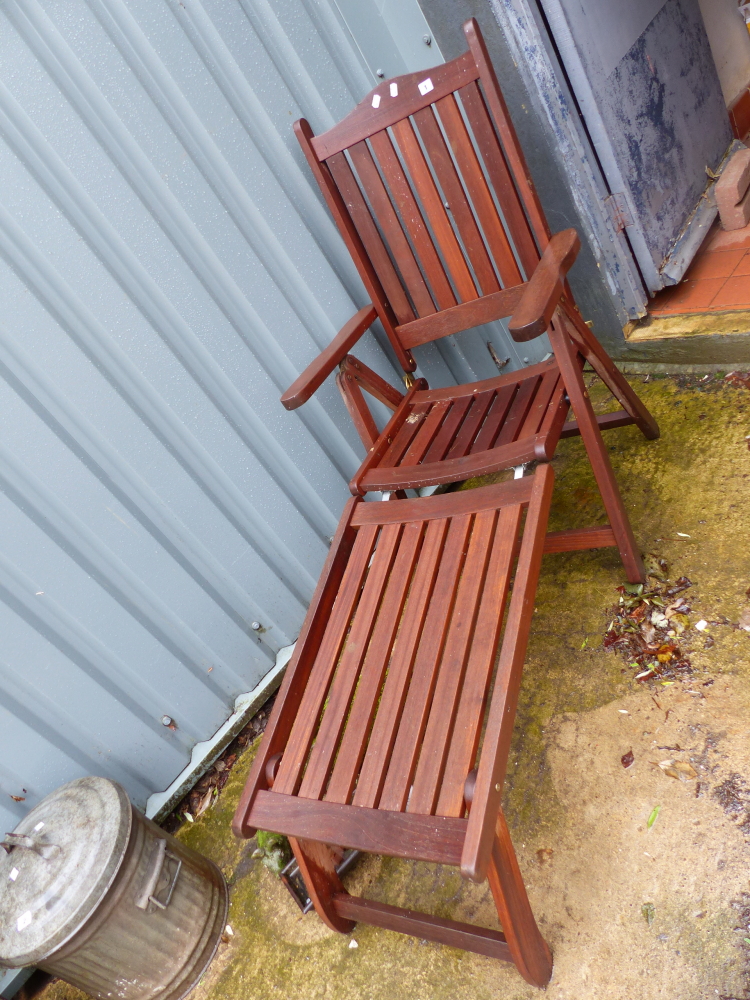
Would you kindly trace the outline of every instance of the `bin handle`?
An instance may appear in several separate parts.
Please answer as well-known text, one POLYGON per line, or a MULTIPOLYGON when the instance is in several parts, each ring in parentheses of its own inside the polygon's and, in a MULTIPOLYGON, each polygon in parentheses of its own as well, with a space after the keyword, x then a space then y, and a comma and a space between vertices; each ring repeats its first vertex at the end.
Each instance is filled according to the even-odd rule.
POLYGON ((14 849, 21 848, 29 849, 47 860, 56 857, 60 850, 59 846, 50 844, 46 844, 30 836, 16 833, 6 833, 4 841, 0 841, 0 845, 9 853, 14 849))
POLYGON ((162 910, 166 909, 171 899, 177 879, 183 862, 173 854, 167 851, 167 841, 159 838, 155 843, 144 885, 135 903, 136 907, 146 911, 150 902, 162 910), (160 901, 154 894, 163 870, 167 855, 177 863, 167 891, 166 899, 160 901))

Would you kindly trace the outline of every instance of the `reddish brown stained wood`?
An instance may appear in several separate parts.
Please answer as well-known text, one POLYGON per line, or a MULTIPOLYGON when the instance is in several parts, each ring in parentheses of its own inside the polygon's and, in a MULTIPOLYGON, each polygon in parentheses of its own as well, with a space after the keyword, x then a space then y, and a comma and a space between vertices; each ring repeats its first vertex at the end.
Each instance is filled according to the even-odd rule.
POLYGON ((427 607, 431 599, 449 522, 439 518, 428 523, 418 565, 416 570, 391 660, 371 736, 361 768, 353 800, 354 804, 372 808, 378 803, 402 714, 413 665, 424 624, 427 607))
POLYGON ((345 895, 344 888, 336 871, 335 864, 331 849, 326 844, 311 840, 299 839, 291 837, 290 843, 305 883, 318 915, 332 930, 346 934, 353 929, 355 923, 338 912, 333 903, 334 894, 345 895))
MULTIPOLYGON (((437 178, 462 241, 464 249, 479 283, 481 294, 485 295, 499 290, 500 286, 478 225, 436 119, 433 107, 429 107, 417 112, 414 117, 433 170, 437 178)), ((452 94, 443 101, 454 101, 452 94)))
POLYGON ((575 260, 580 249, 580 241, 574 228, 553 235, 537 267, 529 280, 508 324, 509 331, 516 342, 526 342, 536 338, 545 332, 563 293, 565 276, 575 260))
POLYGON ((509 384, 504 386, 496 393, 481 429, 470 449, 471 454, 475 454, 492 448, 508 413, 516 392, 516 385, 509 384))
POLYGON ((343 199, 347 211, 356 229, 367 257, 375 271, 399 324, 413 320, 415 316, 400 279, 393 265, 344 153, 339 153, 328 160, 327 165, 343 199))
POLYGON ((403 523, 414 520, 428 520, 465 515, 513 504, 529 503, 535 477, 529 476, 483 487, 479 490, 469 490, 422 498, 393 501, 387 504, 375 503, 364 503, 357 506, 352 513, 352 525, 403 523))
POLYGON ((444 405, 449 407, 447 414, 444 418, 439 431, 434 438, 429 448, 423 456, 423 461, 430 463, 441 461, 445 456, 472 402, 473 396, 465 395, 453 401, 446 399, 437 401, 434 406, 444 405))
POLYGON ((392 443, 383 456, 381 463, 388 466, 393 465, 398 465, 401 461, 421 427, 431 408, 430 404, 425 402, 419 403, 413 405, 409 414, 401 425, 398 431, 393 437, 392 443))
POLYGON ((324 160, 332 155, 412 114, 443 96, 456 90, 477 78, 478 74, 473 57, 468 52, 445 64, 428 70, 404 75, 382 83, 372 91, 340 123, 313 139, 313 147, 319 159, 324 160), (418 84, 429 77, 434 88, 425 95, 420 94, 418 84), (395 99, 390 96, 390 85, 393 81, 398 85, 398 95, 395 99), (372 101, 375 95, 381 97, 378 109, 373 108, 372 101))
POLYGON ((341 362, 342 369, 364 388, 367 392, 392 410, 396 410, 404 399, 404 394, 392 386, 371 369, 352 355, 347 355, 341 362))
POLYGON ((479 151, 506 220, 526 275, 530 276, 538 263, 540 254, 518 193, 514 184, 483 97, 476 83, 471 83, 459 91, 459 96, 470 124, 479 151))
POLYGON ((423 458, 425 453, 430 447, 441 426, 443 420, 450 405, 446 400, 432 405, 432 406, 411 443, 408 449, 398 463, 402 466, 415 465, 423 458))
POLYGON ((511 119, 482 35, 476 20, 472 18, 462 26, 479 73, 487 104, 502 144, 505 157, 513 176, 540 249, 545 248, 549 238, 549 229, 511 119))
MULTIPOLYGON (((610 413, 599 415, 596 417, 600 430, 606 430, 628 425, 635 423, 633 417, 624 410, 620 410, 610 413)), ((563 425, 560 437, 563 438, 580 435, 580 429, 577 420, 569 420, 563 425)))
POLYGON ((340 896, 334 894, 332 902, 337 913, 343 918, 363 922, 389 930, 403 933, 504 961, 512 961, 504 936, 501 932, 436 917, 419 912, 395 907, 386 904, 345 894, 340 896))
POLYGON ((409 522, 404 527, 402 537, 369 647, 367 651, 342 740, 325 797, 329 801, 344 803, 350 799, 361 763, 363 759, 396 632, 399 627, 407 592, 422 543, 424 525, 420 522, 409 522))
POLYGON ((563 312, 568 325, 568 331, 579 349, 624 409, 632 416, 634 421, 647 439, 657 439, 660 434, 657 422, 607 354, 586 324, 575 306, 566 298, 563 302, 563 312))
POLYGON ((427 721, 442 652, 447 635, 460 574, 463 567, 472 519, 472 515, 452 516, 446 538, 440 566, 431 601, 427 610, 424 628, 412 671, 411 681, 378 807, 388 810, 404 810, 427 721))
POLYGON ((511 721, 514 717, 542 557, 554 477, 552 466, 545 464, 536 468, 505 629, 483 741, 461 865, 462 874, 473 881, 480 882, 486 876, 489 865, 512 731, 511 721))
POLYGON ((627 577, 630 582, 644 582, 645 571, 640 553, 635 541, 630 523, 622 501, 606 447, 602 439, 600 430, 583 380, 580 366, 577 362, 577 354, 567 334, 562 316, 558 313, 550 325, 549 337, 565 383, 575 417, 579 425, 582 439, 586 448, 609 521, 618 543, 619 551, 627 577))
POLYGON ((418 316, 434 314, 436 309, 418 265, 366 143, 364 141, 351 146, 348 151, 370 204, 402 278, 402 282, 408 289, 410 297, 416 308, 418 316))
POLYGON ((390 575, 401 534, 401 525, 391 524, 384 527, 373 555, 361 597, 348 633, 335 665, 335 674, 327 694, 325 707, 314 744, 310 751, 305 771, 298 794, 306 798, 319 798, 323 795, 346 719, 351 701, 360 673, 360 669, 367 650, 382 596, 390 575))
POLYGON ((463 330, 509 316, 513 313, 523 293, 525 285, 518 285, 495 292, 483 297, 464 302, 436 314, 401 324, 396 328, 403 345, 407 349, 418 346, 463 330))
POLYGON ((330 617, 327 628, 322 639, 288 739, 273 788, 280 793, 295 794, 302 776, 301 769, 308 752, 347 628, 360 591, 377 535, 377 527, 367 526, 360 530, 351 552, 330 617))
POLYGON ((434 811, 442 779, 445 761, 453 738, 453 726, 471 643, 497 520, 497 511, 487 510, 476 515, 462 575, 458 588, 448 633, 429 710, 429 715, 419 751, 419 757, 407 806, 407 812, 429 814, 434 811))
POLYGON ((381 433, 376 443, 369 449, 364 461, 350 483, 349 488, 352 493, 356 495, 361 492, 361 480, 373 466, 378 464, 391 444, 393 439, 409 414, 416 394, 426 388, 426 382, 420 379, 408 390, 393 416, 381 433))
MULTIPOLYGON (((465 185, 470 195, 476 212, 501 277, 503 287, 519 284, 523 279, 472 144, 453 94, 437 102, 437 108, 465 185)), ((490 291, 483 286, 483 292, 490 291)))
POLYGON ((342 328, 330 344, 305 370, 281 397, 281 401, 286 409, 293 410, 308 400, 377 318, 377 312, 373 306, 369 305, 358 311, 342 328))
POLYGON ((464 785, 466 777, 474 766, 478 747, 485 704, 503 624, 505 606, 520 527, 523 508, 519 505, 506 507, 500 511, 484 586, 464 681, 460 693, 460 699, 436 809, 437 815, 462 816, 464 809, 464 785))
POLYGON ((495 834, 488 874, 490 886, 511 954, 519 972, 530 984, 539 987, 546 986, 552 975, 552 955, 537 926, 531 908, 503 813, 500 809, 497 816, 495 834))
MULTIPOLYGON (((517 439, 532 405, 535 395, 542 380, 539 376, 523 379, 514 398, 505 421, 495 442, 495 447, 499 448, 509 444, 517 439)), ((548 371, 543 377, 548 377, 552 373, 548 371)))
POLYGON ((361 478, 359 487, 364 491, 418 488, 430 485, 463 481, 474 476, 484 475, 531 461, 536 457, 535 451, 536 442, 534 438, 510 443, 478 454, 402 468, 376 467, 361 478))
POLYGON ((365 447, 369 449, 376 443, 379 433, 376 423, 357 383, 347 371, 342 371, 337 375, 336 382, 352 421, 365 447))
POLYGON ((253 762, 232 822, 233 832, 240 837, 252 837, 255 831, 247 822, 248 810, 258 790, 267 788, 266 766, 271 757, 283 751, 330 617, 331 611, 358 532, 351 525, 351 514, 361 503, 360 498, 352 498, 345 507, 309 608, 293 654, 286 671, 265 731, 262 745, 253 762))
POLYGON ((293 128, 307 161, 352 257, 371 300, 377 311, 398 360, 405 372, 415 371, 416 362, 410 352, 405 351, 395 330, 396 318, 352 220, 348 213, 343 197, 337 188, 327 164, 320 163, 312 147, 313 134, 308 122, 301 118, 294 124, 293 128))
POLYGON ((561 380, 558 371, 550 370, 545 374, 535 394, 533 402, 517 435, 519 439, 537 434, 546 417, 550 402, 557 387, 561 380))
POLYGON ((434 246, 418 205, 407 180, 387 132, 380 132, 371 136, 370 143, 376 156, 387 185, 403 220, 432 293, 440 309, 448 308, 456 304, 456 299, 434 246))
POLYGON ((397 143, 410 174, 412 183, 421 201, 450 276, 460 299, 469 300, 477 298, 478 293, 449 220, 441 198, 416 137, 410 120, 406 119, 395 124, 393 130, 397 143))
POLYGON ((617 542, 611 527, 607 525, 595 528, 571 529, 548 533, 545 539, 544 548, 544 554, 568 551, 581 550, 595 548, 617 546, 617 542))
POLYGON ((458 399, 491 389, 499 390, 506 385, 515 384, 524 379, 544 375, 548 369, 557 367, 554 357, 543 362, 526 367, 519 371, 515 371, 497 375, 487 379, 461 385, 427 390, 419 393, 415 400, 422 401, 436 401, 442 399, 458 399))
POLYGON ((470 452, 472 443, 478 432, 492 403, 495 395, 494 391, 489 390, 474 396, 472 406, 463 421, 446 456, 448 460, 465 455, 470 452))
POLYGON ((258 791, 248 817, 254 828, 283 833, 288 836, 316 840, 326 843, 339 843, 343 846, 373 853, 452 865, 459 865, 467 823, 465 819, 416 816, 323 801, 301 799, 293 795, 283 795, 273 791, 258 791))

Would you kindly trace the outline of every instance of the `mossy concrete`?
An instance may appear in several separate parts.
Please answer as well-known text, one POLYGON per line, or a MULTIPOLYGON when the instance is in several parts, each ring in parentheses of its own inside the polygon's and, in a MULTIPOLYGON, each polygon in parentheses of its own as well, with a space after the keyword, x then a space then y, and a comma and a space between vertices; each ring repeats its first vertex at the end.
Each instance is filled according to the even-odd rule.
MULTIPOLYGON (((556 957, 549 998, 704 1000, 709 997, 745 997, 749 988, 746 892, 750 892, 750 823, 743 826, 750 803, 750 741, 750 634, 733 626, 750 600, 750 497, 750 392, 711 381, 706 390, 665 378, 645 382, 638 377, 636 387, 661 424, 662 438, 648 443, 633 426, 610 432, 605 440, 642 550, 667 558, 672 578, 685 574, 693 581, 691 621, 728 622, 709 626, 713 647, 693 627, 685 635, 695 673, 675 685, 638 684, 626 662, 601 646, 622 573, 615 549, 549 556, 544 559, 508 774, 505 808, 534 911, 556 957), (668 777, 655 765, 671 755, 692 761, 700 779, 683 783, 668 777), (714 791, 732 775, 742 803, 728 813, 714 791), (632 748, 636 763, 625 771, 619 758, 632 748), (650 830, 646 822, 656 806, 662 807, 650 830), (644 904, 653 905, 653 922, 644 917, 644 904)), ((220 864, 231 886, 230 937, 192 997, 196 1000, 313 1000, 373 1000, 397 997, 413 1000, 519 1000, 539 995, 509 965, 361 925, 349 936, 331 933, 313 913, 303 917, 279 881, 252 854, 256 844, 235 841, 229 823, 255 748, 250 748, 237 764, 217 804, 195 824, 183 826, 178 836, 220 864)), ((496 918, 487 886, 467 884, 454 869, 368 857, 346 879, 350 891, 494 927, 496 918)), ((551 529, 603 523, 605 519, 580 440, 563 441, 554 463, 557 479, 551 529)), ((47 989, 44 1000, 74 1000, 79 994, 61 983, 47 989)), ((605 391, 591 388, 598 407, 608 407, 605 391)))

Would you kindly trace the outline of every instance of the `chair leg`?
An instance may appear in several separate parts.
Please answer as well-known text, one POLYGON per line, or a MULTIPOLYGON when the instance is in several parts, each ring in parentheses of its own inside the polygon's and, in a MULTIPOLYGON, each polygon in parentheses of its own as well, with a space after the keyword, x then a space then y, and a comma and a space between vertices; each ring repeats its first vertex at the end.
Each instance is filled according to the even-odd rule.
POLYGON ((338 915, 334 907, 332 898, 334 894, 345 894, 345 890, 336 871, 335 857, 331 848, 326 844, 315 841, 289 837, 290 843, 304 881, 319 917, 332 929, 338 932, 347 933, 354 928, 355 922, 338 915))
POLYGON ((629 519, 625 510, 606 447, 584 383, 580 366, 577 362, 577 351, 572 344, 559 311, 557 311, 550 325, 548 333, 580 431, 618 547, 628 581, 632 583, 645 582, 646 576, 642 559, 634 538, 629 519))
POLYGON ((569 333, 578 348, 608 388, 637 425, 647 439, 657 439, 660 435, 658 423, 604 350, 579 313, 568 301, 564 299, 562 307, 565 319, 570 326, 569 333))
POLYGON ((551 979, 553 961, 551 952, 537 926, 528 898, 502 809, 498 815, 495 838, 488 873, 488 879, 502 928, 512 957, 519 972, 528 983, 543 988, 551 979))

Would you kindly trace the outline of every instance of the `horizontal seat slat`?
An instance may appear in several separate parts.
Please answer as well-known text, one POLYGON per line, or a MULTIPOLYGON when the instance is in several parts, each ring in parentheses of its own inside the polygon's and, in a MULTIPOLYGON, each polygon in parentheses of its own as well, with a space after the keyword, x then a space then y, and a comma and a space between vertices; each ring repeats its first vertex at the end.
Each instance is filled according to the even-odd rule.
POLYGON ((460 862, 467 821, 460 818, 417 815, 307 799, 271 791, 258 790, 248 813, 246 824, 250 827, 373 853, 457 866, 460 862))

